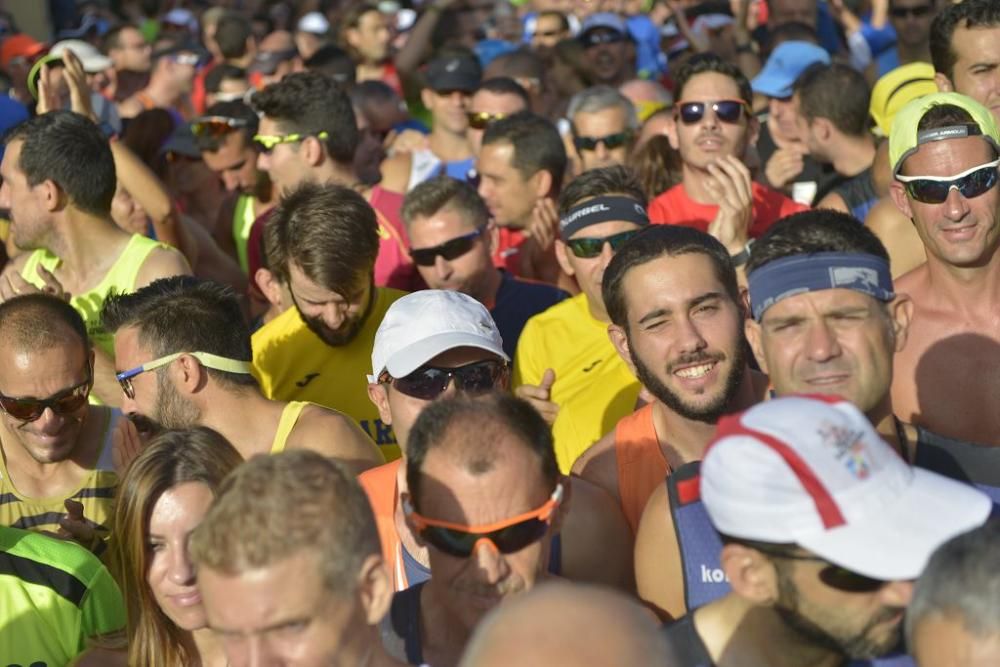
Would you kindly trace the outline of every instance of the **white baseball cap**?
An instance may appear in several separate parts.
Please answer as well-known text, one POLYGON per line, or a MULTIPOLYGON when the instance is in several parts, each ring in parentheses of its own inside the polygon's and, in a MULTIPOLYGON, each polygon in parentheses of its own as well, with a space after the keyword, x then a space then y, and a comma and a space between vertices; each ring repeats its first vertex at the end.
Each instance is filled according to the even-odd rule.
POLYGON ((297 25, 297 30, 300 31, 320 35, 324 35, 329 32, 331 26, 327 18, 321 13, 317 11, 313 11, 306 14, 300 19, 297 25))
POLYGON ((828 561, 862 575, 885 581, 909 581, 919 576, 933 551, 951 537, 985 523, 993 506, 988 496, 975 488, 927 470, 911 467, 881 438, 861 411, 841 398, 826 396, 789 396, 762 403, 741 414, 723 417, 701 465, 700 496, 717 531, 732 537, 772 543, 795 543, 828 561))
POLYGON ((61 41, 53 45, 49 52, 49 56, 62 56, 65 51, 72 51, 79 59, 85 72, 91 74, 103 71, 111 67, 112 63, 111 59, 103 54, 95 47, 89 43, 81 40, 70 39, 61 41))
POLYGON ((375 335, 372 357, 372 375, 368 376, 369 382, 376 382, 379 375, 386 369, 393 378, 405 377, 441 353, 460 347, 480 348, 509 362, 509 357, 504 353, 500 334, 489 312, 482 304, 466 294, 449 290, 421 290, 400 298, 389 307, 375 335))

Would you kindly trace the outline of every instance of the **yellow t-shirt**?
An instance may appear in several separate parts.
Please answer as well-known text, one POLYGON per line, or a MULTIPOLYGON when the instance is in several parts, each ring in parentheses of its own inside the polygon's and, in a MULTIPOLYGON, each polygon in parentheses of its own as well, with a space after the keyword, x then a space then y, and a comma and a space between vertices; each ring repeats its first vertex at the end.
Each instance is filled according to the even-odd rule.
POLYGON ((380 420, 378 411, 367 395, 367 374, 371 372, 371 357, 375 334, 389 306, 406 292, 388 288, 377 288, 375 304, 360 332, 349 344, 341 346, 329 346, 311 331, 302 320, 296 308, 291 308, 255 332, 252 337, 253 359, 253 373, 266 397, 282 401, 307 401, 343 412, 357 421, 379 447, 387 462, 399 458, 400 451, 391 427, 380 420))
POLYGON ((568 473, 575 460, 588 448, 613 428, 620 419, 634 411, 641 385, 617 353, 607 334, 607 324, 594 319, 589 311, 585 294, 580 294, 548 309, 528 321, 520 337, 515 355, 513 382, 515 387, 524 384, 539 385, 546 368, 553 368, 556 378, 552 388, 551 400, 561 406, 553 430, 557 457, 561 471, 568 473))

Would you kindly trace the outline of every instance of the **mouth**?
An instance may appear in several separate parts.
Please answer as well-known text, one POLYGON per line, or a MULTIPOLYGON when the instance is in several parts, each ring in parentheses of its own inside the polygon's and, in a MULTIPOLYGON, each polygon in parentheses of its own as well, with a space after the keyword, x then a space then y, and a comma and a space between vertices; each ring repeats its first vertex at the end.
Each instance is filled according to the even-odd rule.
POLYGON ((192 607, 201 604, 202 599, 200 593, 196 590, 191 590, 193 591, 177 595, 169 596, 172 602, 179 607, 192 607))
POLYGON ((691 365, 674 370, 673 374, 684 379, 699 379, 705 377, 714 369, 718 362, 712 361, 695 365, 691 365))
POLYGON ((850 375, 846 373, 839 373, 812 377, 805 380, 805 384, 816 387, 828 387, 842 384, 848 381, 850 377, 850 375))
POLYGON ((944 238, 952 242, 957 242, 971 240, 975 235, 978 224, 974 223, 970 224, 940 228, 941 233, 944 238))
POLYGON ((724 145, 722 138, 718 136, 705 136, 700 138, 696 141, 696 145, 703 150, 708 151, 716 151, 722 149, 724 145))

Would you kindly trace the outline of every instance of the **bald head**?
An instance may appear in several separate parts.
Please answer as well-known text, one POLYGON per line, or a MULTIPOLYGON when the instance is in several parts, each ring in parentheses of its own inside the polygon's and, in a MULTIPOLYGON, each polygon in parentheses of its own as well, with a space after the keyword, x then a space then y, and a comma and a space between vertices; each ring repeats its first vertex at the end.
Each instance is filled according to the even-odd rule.
POLYGON ((504 604, 484 619, 470 642, 459 667, 558 667, 571 665, 575 667, 618 667, 622 665, 671 665, 666 639, 652 614, 631 599, 610 589, 559 581, 545 584, 504 604))
POLYGON ((90 349, 86 327, 80 315, 68 302, 51 295, 38 293, 14 297, 0 304, 0 340, 8 350, 17 351, 49 349, 58 346, 81 346, 86 350, 90 349))

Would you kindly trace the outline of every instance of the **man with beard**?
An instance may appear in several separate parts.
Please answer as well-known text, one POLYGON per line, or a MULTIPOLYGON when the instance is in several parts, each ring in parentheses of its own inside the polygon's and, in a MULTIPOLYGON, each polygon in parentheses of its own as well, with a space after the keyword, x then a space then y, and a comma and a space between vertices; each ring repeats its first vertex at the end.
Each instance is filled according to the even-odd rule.
POLYGON ((912 595, 913 584, 935 549, 951 537, 985 523, 993 506, 986 494, 935 473, 910 467, 878 434, 864 413, 837 397, 788 396, 760 404, 742 414, 724 417, 701 466, 700 494, 712 524, 722 537, 720 578, 728 579, 733 592, 697 609, 665 629, 679 667, 767 665, 785 667, 836 667, 851 659, 869 660, 884 656, 899 644, 905 609, 912 595))
POLYGON ((586 72, 592 84, 601 84, 616 88, 636 75, 635 66, 635 47, 625 21, 620 15, 608 12, 600 12, 591 15, 584 20, 578 39, 584 48, 583 57, 586 72))
POLYGON ((745 318, 734 268, 724 246, 707 234, 686 227, 655 226, 637 235, 620 249, 605 271, 602 294, 612 324, 607 328, 618 353, 655 399, 619 422, 616 427, 577 460, 573 472, 605 489, 619 502, 634 533, 638 531, 640 519, 650 496, 672 471, 688 461, 700 460, 721 414, 742 410, 762 400, 767 389, 767 378, 748 369, 743 324, 745 318))
POLYGON ((375 212, 358 192, 343 186, 306 183, 284 197, 268 223, 275 226, 273 256, 268 256, 268 267, 278 281, 286 286, 293 306, 253 334, 253 368, 265 397, 287 401, 311 401, 343 412, 355 419, 381 448, 388 461, 400 456, 391 428, 380 422, 378 412, 367 399, 366 364, 370 357, 377 328, 390 304, 404 294, 398 290, 374 286, 374 270, 379 244, 375 212))
MULTIPOLYGON (((209 426, 233 444, 244 458, 292 449, 312 449, 360 471, 383 462, 378 451, 356 424, 343 414, 305 402, 269 400, 262 395, 252 374, 250 334, 234 293, 228 288, 186 276, 160 280, 132 294, 113 295, 106 301, 102 315, 103 324, 114 333, 118 379, 124 396, 123 411, 144 431, 209 426)), ((134 442, 139 437, 134 428, 125 430, 125 437, 134 442)))

